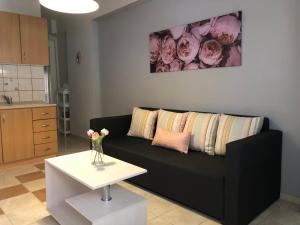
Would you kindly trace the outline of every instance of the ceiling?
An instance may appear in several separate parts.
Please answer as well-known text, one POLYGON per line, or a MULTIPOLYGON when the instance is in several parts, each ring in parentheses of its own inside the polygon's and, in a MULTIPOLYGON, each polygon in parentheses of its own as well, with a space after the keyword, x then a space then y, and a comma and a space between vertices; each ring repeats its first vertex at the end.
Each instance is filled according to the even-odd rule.
MULTIPOLYGON (((102 16, 112 14, 118 12, 118 11, 127 7, 129 7, 138 3, 146 1, 150 1, 148 0, 94 0, 98 2, 100 7, 99 8, 96 12, 90 13, 86 15, 87 17, 95 19, 100 17, 101 18, 102 16)), ((64 16, 70 16, 70 13, 69 15, 62 13, 61 13, 46 9, 47 8, 42 7, 42 15, 46 15, 64 16)))

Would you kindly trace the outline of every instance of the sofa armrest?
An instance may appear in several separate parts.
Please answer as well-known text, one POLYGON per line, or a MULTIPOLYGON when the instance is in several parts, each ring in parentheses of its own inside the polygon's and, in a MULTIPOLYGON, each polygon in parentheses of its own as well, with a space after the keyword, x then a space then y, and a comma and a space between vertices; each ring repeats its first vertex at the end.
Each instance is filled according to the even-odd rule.
POLYGON ((225 164, 226 169, 225 176, 225 225, 242 225, 247 224, 251 221, 271 204, 278 199, 280 195, 281 175, 282 136, 282 131, 270 130, 253 136, 229 143, 226 146, 227 151, 226 155, 225 164))
POLYGON ((111 139, 109 138, 125 136, 127 133, 129 129, 131 121, 131 115, 123 115, 125 116, 120 116, 106 117, 91 119, 90 122, 90 129, 92 129, 96 131, 100 131, 101 129, 106 128, 110 132, 108 136, 106 138, 111 139))

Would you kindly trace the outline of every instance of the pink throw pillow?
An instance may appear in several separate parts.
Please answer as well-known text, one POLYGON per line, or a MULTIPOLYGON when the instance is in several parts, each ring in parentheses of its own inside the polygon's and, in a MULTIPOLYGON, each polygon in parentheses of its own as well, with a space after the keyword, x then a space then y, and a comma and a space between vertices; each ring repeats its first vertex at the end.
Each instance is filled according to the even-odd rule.
POLYGON ((190 140, 190 133, 186 132, 180 133, 182 132, 172 132, 158 127, 156 131, 155 136, 153 140, 152 145, 162 146, 168 148, 173 149, 186 154, 188 153, 189 144, 190 140))

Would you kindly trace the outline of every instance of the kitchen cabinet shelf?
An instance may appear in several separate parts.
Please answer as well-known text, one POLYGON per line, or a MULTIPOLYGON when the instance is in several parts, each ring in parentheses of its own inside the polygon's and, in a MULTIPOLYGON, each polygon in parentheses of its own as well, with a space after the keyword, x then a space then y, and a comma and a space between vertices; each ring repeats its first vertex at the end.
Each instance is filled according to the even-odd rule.
POLYGON ((59 132, 65 135, 66 137, 69 133, 70 135, 70 111, 69 94, 69 90, 67 89, 62 89, 57 92, 57 102, 59 107, 58 108, 59 128, 59 132))

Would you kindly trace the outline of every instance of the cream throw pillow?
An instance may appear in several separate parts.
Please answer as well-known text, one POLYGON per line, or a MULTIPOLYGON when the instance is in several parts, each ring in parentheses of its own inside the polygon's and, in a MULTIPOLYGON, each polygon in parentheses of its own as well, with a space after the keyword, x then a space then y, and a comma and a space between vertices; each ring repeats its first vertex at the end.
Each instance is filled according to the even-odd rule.
POLYGON ((231 142, 251 136, 259 133, 260 132, 264 121, 264 117, 241 117, 226 115, 222 114, 221 116, 217 133, 216 148, 215 150, 216 154, 221 155, 225 155, 226 153, 226 144, 230 142, 231 142))
POLYGON ((184 132, 188 132, 191 133, 190 146, 191 149, 193 150, 205 152, 210 155, 214 155, 215 153, 215 146, 216 138, 220 114, 202 113, 194 112, 190 112, 187 119, 186 126, 185 124, 184 132))
POLYGON ((158 113, 158 111, 152 111, 141 109, 137 107, 136 106, 133 110, 131 123, 130 128, 127 135, 132 136, 139 137, 151 140, 153 139, 153 136, 154 128, 158 113))
POLYGON ((188 114, 188 112, 186 113, 178 113, 164 110, 160 109, 158 115, 157 128, 161 128, 169 131, 178 132, 182 132, 184 128, 188 114))

